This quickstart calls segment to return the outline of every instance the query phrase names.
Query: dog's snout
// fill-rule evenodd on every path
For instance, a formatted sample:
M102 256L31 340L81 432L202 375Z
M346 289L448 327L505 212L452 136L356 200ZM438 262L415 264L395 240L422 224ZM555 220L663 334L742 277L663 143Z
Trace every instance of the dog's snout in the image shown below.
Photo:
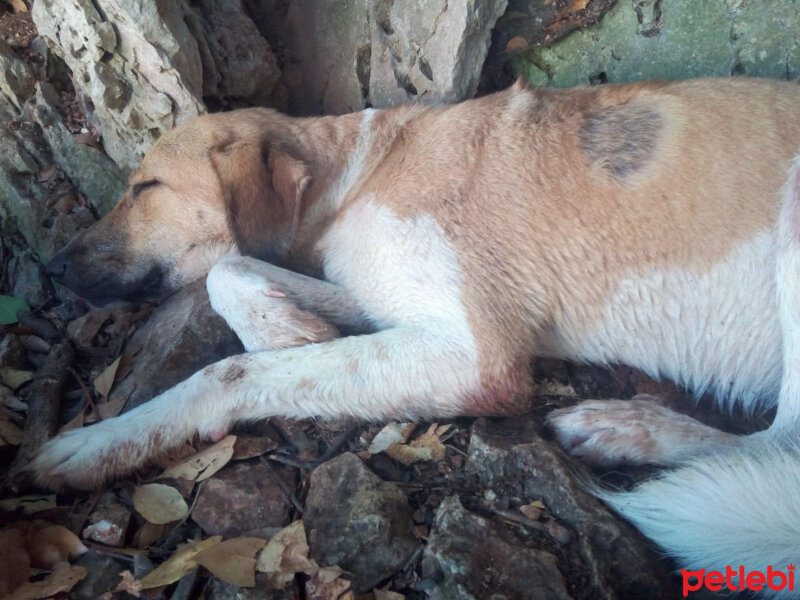
M62 251L55 256L47 263L46 268L47 274L53 279L59 281L64 279L69 263L69 259L65 252Z

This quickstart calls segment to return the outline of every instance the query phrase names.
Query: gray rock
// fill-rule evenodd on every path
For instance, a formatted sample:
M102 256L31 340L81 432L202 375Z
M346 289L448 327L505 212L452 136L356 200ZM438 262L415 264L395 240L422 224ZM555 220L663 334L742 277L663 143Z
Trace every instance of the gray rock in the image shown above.
M498 600L509 599L563 600L571 598L564 585L564 579L557 566L557 558L550 553L525 547L520 543L509 539L501 529L485 519L465 510L456 495L445 499L438 508L431 533L422 560L422 577L435 579L437 586L427 592L433 600L456 598L464 600L476 600L487 598Z
M363 462L352 453L346 453L317 467L312 473L304 517L311 557L322 566L336 565L353 574L352 588L358 593L369 591L371 585L401 569L418 544L413 534L412 512L405 495L395 484L384 481L364 466Z
M226 468L205 482L192 514L192 519L209 535L222 535L226 537L236 537L260 528L286 526L289 518L289 501L276 480L276 476L290 477L286 471L270 469L262 464L244 464L240 463Z
M41 265L32 252L28 248L17 251L9 262L9 280L11 284L12 295L26 299L32 307L37 308L46 303L53 295L52 284L44 273Z
M33 93L35 78L30 68L24 61L17 57L13 49L4 41L0 39L0 96L4 97L6 101L0 103L0 114L8 115L19 114L23 104Z
M415 101L431 104L459 101L473 96L477 90L481 69L488 50L492 27L505 9L508 0L450 2L439 0L409 3L377 2L370 0L336 0L332 2L307 2L292 0L286 18L285 36L281 39L287 50L283 79L289 91L290 105L299 113L343 113L361 109L367 106L384 107Z
M77 600L95 600L105 593L114 589L120 581L122 571L130 569L130 564L105 554L100 554L91 550L78 558L73 564L87 568L87 575L70 591L70 598Z
M211 577L205 589L204 597L208 600L299 600L300 596L298 588L292 585L282 590L269 589L259 585L257 580L257 587L252 589L239 587L222 581L215 577Z
M481 484L500 494L520 497L525 503L541 499L553 516L569 526L577 533L580 554L590 580L585 598L676 598L673 581L640 534L613 514L598 500L586 492L582 483L589 480L590 475L561 451L554 443L544 440L540 435L536 423L531 419L505 419L497 420L479 419L473 426L469 449L468 470L476 474Z
M40 126L45 140L55 161L74 185L85 195L99 216L103 216L110 211L125 191L127 184L126 178L122 172L106 154L91 146L76 141L74 135L68 130L55 106L58 101L56 91L49 83L36 83L36 102L32 109L33 117Z
M565 87L599 81L617 82L638 81L658 78L671 80L702 76L727 76L740 74L787 79L800 77L800 27L796 1L778 0L770 3L767 11L762 3L739 0L709 0L700 6L691 0L673 0L669 2L647 0L643 2L617 2L598 24L575 31L550 47L536 48L515 64L517 72L533 83Z
M135 354L132 373L113 388L112 396L122 395L128 399L126 409L138 406L190 376L200 369L217 360L244 351L236 336L221 317L214 312L210 305L204 281L200 280L182 289L163 302L125 345L124 353Z
M71 70L76 90L88 98L94 112L87 117L101 130L105 149L117 165L127 171L135 168L147 148L163 132L204 112L203 94L230 95L250 103L264 102L269 97L279 77L270 49L244 12L239 0L226 1L204 0L198 3L182 1L162 2L147 0L132 3L124 0L79 0L64 3L57 0L41 0L33 5L33 19L51 51L65 62ZM219 97L220 104L228 101L228 97Z

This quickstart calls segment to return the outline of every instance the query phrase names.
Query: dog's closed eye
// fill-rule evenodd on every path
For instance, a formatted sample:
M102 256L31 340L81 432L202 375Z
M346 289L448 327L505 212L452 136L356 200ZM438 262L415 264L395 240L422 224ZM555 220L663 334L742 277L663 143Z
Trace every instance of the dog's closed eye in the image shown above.
M161 184L161 182L154 179L134 184L132 188L132 195L134 198L138 196L144 190Z

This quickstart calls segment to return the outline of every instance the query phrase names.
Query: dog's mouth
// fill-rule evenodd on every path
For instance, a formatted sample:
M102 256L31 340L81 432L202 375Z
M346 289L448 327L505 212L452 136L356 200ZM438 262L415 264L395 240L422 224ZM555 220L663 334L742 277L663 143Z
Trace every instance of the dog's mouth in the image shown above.
M133 280L125 280L118 274L104 275L95 280L88 283L82 282L67 286L75 293L96 306L105 306L111 303L121 301L136 302L159 299L169 293L163 288L166 277L165 269L160 265L153 265L144 275Z

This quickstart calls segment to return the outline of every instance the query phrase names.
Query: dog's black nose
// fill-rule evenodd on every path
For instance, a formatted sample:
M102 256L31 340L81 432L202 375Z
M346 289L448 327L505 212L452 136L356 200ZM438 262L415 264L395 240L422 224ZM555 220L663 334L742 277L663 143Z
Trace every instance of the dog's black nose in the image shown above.
M67 269L69 260L64 252L60 252L47 263L46 267L46 271L49 276L56 281L60 281L63 279Z

